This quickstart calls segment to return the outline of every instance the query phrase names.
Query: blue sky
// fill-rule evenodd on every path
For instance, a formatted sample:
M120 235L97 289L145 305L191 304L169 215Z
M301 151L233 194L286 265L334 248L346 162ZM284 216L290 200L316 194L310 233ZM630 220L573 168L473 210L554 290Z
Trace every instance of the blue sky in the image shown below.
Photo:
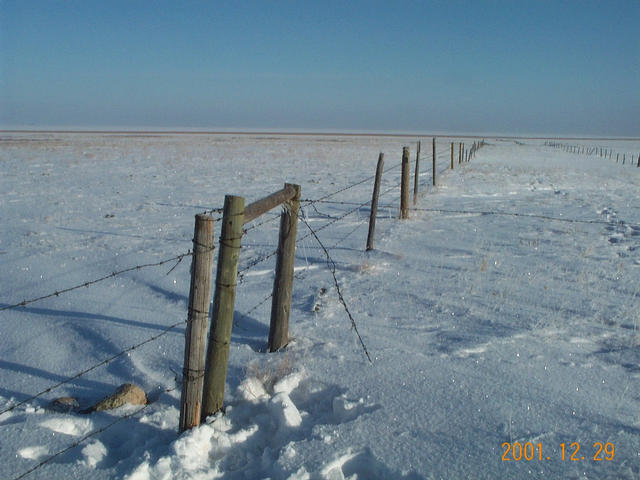
M640 1L523 1L267 1L60 1L0 0L0 124L4 127L110 127L267 129L339 131L479 132L640 136Z

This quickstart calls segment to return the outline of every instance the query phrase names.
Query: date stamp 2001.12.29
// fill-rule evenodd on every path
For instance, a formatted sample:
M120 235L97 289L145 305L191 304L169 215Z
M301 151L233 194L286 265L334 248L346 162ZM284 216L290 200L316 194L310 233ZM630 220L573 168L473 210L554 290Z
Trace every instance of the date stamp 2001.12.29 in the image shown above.
M542 443L536 443L528 442L524 443L516 442L505 442L501 445L503 449L502 461L548 461L552 460L569 461L612 461L615 456L615 447L613 443L609 442L595 442L590 448L577 442L574 442L570 444L560 443L557 448L544 448Z

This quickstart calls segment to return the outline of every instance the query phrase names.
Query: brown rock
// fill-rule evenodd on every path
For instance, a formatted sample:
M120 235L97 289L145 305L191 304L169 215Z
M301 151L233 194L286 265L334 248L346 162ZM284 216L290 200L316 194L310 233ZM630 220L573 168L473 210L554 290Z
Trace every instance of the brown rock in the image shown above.
M126 383L118 387L114 393L96 404L92 409L94 411L101 411L114 409L128 403L134 405L145 405L147 402L146 394L141 388L133 384Z

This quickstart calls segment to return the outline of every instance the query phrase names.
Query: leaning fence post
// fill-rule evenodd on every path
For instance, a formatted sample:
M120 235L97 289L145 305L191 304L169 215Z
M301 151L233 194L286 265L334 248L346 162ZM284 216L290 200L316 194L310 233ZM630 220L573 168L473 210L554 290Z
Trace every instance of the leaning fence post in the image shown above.
M421 148L421 142L418 140L417 145L416 160L414 178L414 184L413 201L414 207L417 203L417 201L419 186L419 160Z
M223 402L230 342L234 309L238 265L244 219L244 205L245 201L243 197L227 195L224 204L216 278L216 286L215 290L211 325L208 345L205 371L202 420L222 409Z
M451 168L453 171L454 167L454 142L451 142Z
M301 188L299 185L285 184L285 188L292 187L296 190L295 196L284 204L281 217L274 284L273 289L271 315L268 345L268 352L274 352L286 346L289 341L288 330L292 296L298 214Z
M410 168L409 151L409 147L403 147L403 151L401 167L401 181L400 218L403 219L408 219L409 200Z
M376 218L377 214L379 191L384 162L384 154L380 152L377 164L374 186L372 197L369 223L369 227L366 247L366 251L372 250L374 247L374 239Z
M179 433L200 424L202 401L206 337L207 332L210 300L214 242L213 234L214 222L210 215L198 214L195 218L193 245L193 251L187 325L186 329L180 416L179 423Z

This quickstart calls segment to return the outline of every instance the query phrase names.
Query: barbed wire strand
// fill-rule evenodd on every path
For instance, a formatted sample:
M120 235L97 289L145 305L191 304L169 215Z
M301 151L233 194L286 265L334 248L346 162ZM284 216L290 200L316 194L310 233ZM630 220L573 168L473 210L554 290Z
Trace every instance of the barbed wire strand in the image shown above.
M175 328L187 322L186 320L183 320L167 327L159 333L118 353L70 377L65 380L53 385L42 391L1 411L0 410L0 415L11 411L20 406L40 397L45 394L50 392L77 379L90 372L100 367L108 364L121 356L134 350L144 345L154 341L165 335Z
M343 306L351 322L351 325L367 358L370 363L373 363L366 346L358 330L355 320L352 315L343 296L339 283L336 276L336 265L324 245L319 238L316 233L307 222L303 215L298 216L310 231L310 233L318 243L322 249L326 257L327 264L332 275L338 296L339 300Z
M67 288L42 296L28 300L24 300L18 303L1 307L0 306L0 311L21 307L49 298L56 297L62 294L70 292L84 287L88 287L101 282L135 270L140 270L145 268L161 266L176 261L176 265L166 274L168 274L181 262L184 257L193 255L193 253L190 249L188 252L158 262L139 265L114 272L108 275Z
M133 417L140 413L150 406L153 403L149 402L142 407L132 412L117 418L108 424L85 435L62 450L48 457L18 476L13 478L13 480L20 480L24 478L34 471L42 467L56 458L61 455L78 446L87 440L109 429L122 421ZM177 389L178 385L174 387L165 390L165 394L171 392Z

